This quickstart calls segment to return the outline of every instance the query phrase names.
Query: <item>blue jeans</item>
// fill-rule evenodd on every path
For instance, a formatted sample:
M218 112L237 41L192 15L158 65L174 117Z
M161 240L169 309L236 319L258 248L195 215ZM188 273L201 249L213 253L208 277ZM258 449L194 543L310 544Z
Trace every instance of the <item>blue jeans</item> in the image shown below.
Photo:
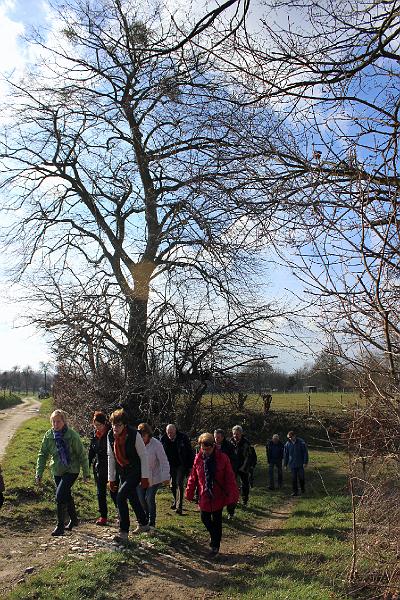
M155 497L157 492L161 485L161 483L159 483L151 486L144 490L140 485L137 488L137 492L139 499L146 514L147 518L148 524L154 527L156 519L156 504Z
M71 494L71 489L74 483L78 476L78 473L66 473L61 476L53 476L57 487L56 490L56 500L57 504L68 504L72 497Z
M140 481L140 476L134 475L129 475L120 474L120 485L117 496L116 501L118 509L120 521L120 528L122 531L129 532L130 523L128 501L129 500L135 514L137 520L140 525L146 525L147 523L146 515L139 500L137 492L137 487Z

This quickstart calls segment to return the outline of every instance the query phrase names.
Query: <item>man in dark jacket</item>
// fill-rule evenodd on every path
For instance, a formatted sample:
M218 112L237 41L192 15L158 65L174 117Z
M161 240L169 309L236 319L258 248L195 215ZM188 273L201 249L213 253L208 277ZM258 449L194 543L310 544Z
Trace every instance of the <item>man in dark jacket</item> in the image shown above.
M214 432L214 436L216 447L228 456L234 473L236 473L236 458L233 446L225 437L225 433L223 429L218 428Z
M243 428L239 425L237 425L232 428L232 437L229 443L233 446L235 460L234 465L234 471L237 478L240 478L241 482L241 493L243 505L246 506L248 502L250 489L249 476L251 465L251 446L249 441L243 434ZM232 518L236 507L231 505L227 507L229 517Z
M289 431L287 435L288 440L285 445L284 450L284 466L290 468L292 473L292 490L293 488L292 496L298 496L298 480L303 494L305 490L305 481L304 468L308 463L308 452L307 447L303 439L297 437L295 431Z
M284 445L281 441L278 434L274 434L271 440L267 443L266 448L267 458L269 466L269 489L274 491L274 468L277 467L278 487L282 487L282 464L284 453Z
M161 438L162 443L170 466L171 484L171 488L174 500L170 508L175 510L177 514L182 515L185 477L189 474L193 465L194 453L188 436L184 433L178 430L174 424L168 424L166 428L166 432Z

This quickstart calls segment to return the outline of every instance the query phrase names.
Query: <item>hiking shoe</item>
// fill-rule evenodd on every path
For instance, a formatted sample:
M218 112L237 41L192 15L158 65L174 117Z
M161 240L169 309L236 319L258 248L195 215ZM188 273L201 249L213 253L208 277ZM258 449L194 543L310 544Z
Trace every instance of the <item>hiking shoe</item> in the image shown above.
M294 492L290 495L293 497L294 497L298 496L298 492Z
M114 536L113 540L118 543L123 544L127 544L128 542L128 532L121 530L120 530L118 534Z
M57 525L57 526L51 533L52 536L63 536L64 534L64 527Z
M208 555L211 558L216 557L219 553L219 548L213 547L212 546L211 550Z
M97 519L95 523L96 525L103 526L107 525L107 518L103 517L101 517Z
M176 508L176 503L172 503L170 507L171 509L175 510Z
M138 534L150 531L150 526L148 525L142 525L138 524L136 528L132 533L134 534Z
M180 508L178 508L175 510L176 514L181 515L183 514L182 509Z

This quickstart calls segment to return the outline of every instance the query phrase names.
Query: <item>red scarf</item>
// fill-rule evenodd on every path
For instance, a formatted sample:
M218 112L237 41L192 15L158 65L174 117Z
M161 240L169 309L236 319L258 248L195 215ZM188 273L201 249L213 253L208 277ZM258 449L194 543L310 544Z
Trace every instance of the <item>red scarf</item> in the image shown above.
M127 459L126 450L126 441L128 430L126 425L120 435L115 436L114 445L114 452L117 463L122 467L129 465L129 460Z
M97 439L100 439L106 435L107 435L108 432L110 428L109 426L106 426L102 433L101 432L97 430L95 431L95 435Z

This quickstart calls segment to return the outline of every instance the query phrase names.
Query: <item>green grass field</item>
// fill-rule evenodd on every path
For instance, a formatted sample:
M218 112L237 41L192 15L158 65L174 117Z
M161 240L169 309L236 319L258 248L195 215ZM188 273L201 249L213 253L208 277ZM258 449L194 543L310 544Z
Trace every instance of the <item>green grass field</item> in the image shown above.
M301 411L308 412L309 408L314 413L323 412L345 413L355 407L361 402L357 393L349 392L317 392L309 394L304 392L286 393L281 392L272 394L272 399L271 410L280 410ZM229 405L231 402L228 395L210 394L206 394L203 398L202 402L204 406L211 407L216 407L225 404ZM263 401L260 395L256 394L249 394L244 407L256 411L263 412Z
M312 451L310 464L307 470L307 496L298 500L293 513L284 527L265 538L255 565L239 564L233 577L221 576L218 591L226 598L282 600L292 598L303 600L342 600L347 597L343 583L350 554L348 536L351 524L344 463L340 455L327 451ZM41 490L34 485L34 472L37 452L44 432L49 428L48 415L52 409L50 400L44 400L42 406L42 416L31 419L22 426L10 443L3 466L7 488L6 501L2 511L2 521L17 530L33 529L41 523L51 524L55 521L54 488L48 472ZM24 599L59 600L91 598L98 600L123 597L124 588L115 584L122 572L134 575L137 558L137 542L132 541L126 551L119 553L104 551L85 561L69 560L43 570L15 588L8 600ZM165 551L182 543L190 547L194 542L207 545L207 535L200 521L199 513L192 509L186 511L184 520L169 511L172 493L167 489L161 489L157 497L158 514L157 535L147 537L154 545L154 551ZM258 459L255 485L248 508L239 508L234 521L224 521L223 545L247 529L255 527L258 518L269 517L271 509L278 507L290 493L290 482L287 474L282 492L267 492L267 472L264 446L257 447ZM94 483L87 485L77 482L74 491L80 518L92 520L98 517ZM151 563L151 551L147 560Z

